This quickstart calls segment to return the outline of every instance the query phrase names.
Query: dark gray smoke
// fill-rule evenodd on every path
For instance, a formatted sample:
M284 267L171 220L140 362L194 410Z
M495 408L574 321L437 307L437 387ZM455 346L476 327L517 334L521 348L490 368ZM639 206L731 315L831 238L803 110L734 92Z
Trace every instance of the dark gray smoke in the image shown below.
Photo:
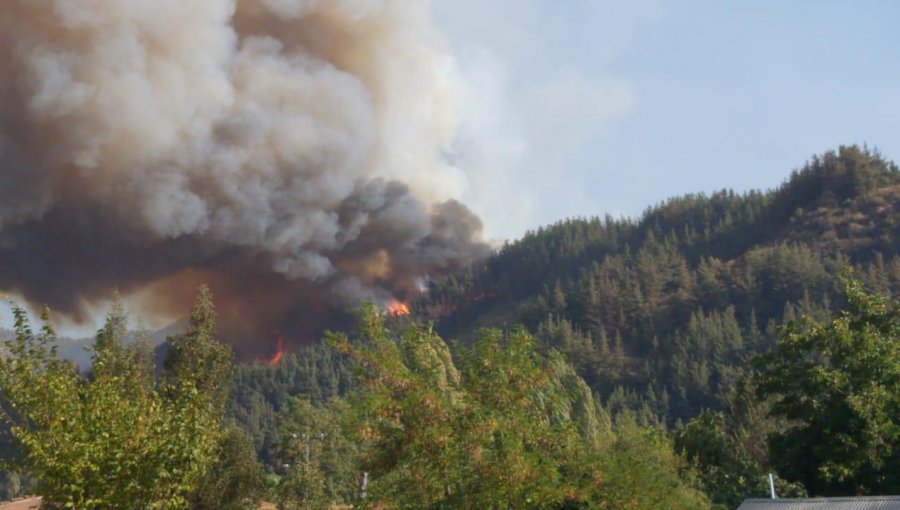
M217 295L226 334L248 354L264 353L270 330L279 329L295 342L304 341L338 312L368 300L383 303L392 297L408 297L424 278L457 269L484 255L480 220L452 198L459 195L461 173L438 157L455 134L453 62L429 22L427 1L409 0L5 0L0 3L0 287L79 319L88 303L106 298L114 286L126 294L141 292L162 316L184 311L198 282L209 283Z

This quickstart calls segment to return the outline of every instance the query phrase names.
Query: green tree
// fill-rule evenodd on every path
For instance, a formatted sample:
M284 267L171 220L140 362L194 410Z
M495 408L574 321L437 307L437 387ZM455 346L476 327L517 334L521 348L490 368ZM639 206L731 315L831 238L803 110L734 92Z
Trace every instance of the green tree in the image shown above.
M212 295L208 287L204 285L198 289L198 293L190 314L188 328L184 334L168 338L170 346L164 361L164 371L168 381L176 392L185 384L193 385L199 393L209 396L213 405L221 412L224 408L232 380L233 354L230 347L218 341L216 334L216 316Z
M236 427L229 427L221 437L216 453L216 460L200 480L192 498L192 509L197 510L243 510L256 507L265 495L266 485L265 471L258 460L251 440L245 432Z
M261 461L274 468L282 464L280 457L283 435L279 433L280 422L290 423L293 418L290 411L292 399L302 395L304 400L318 406L347 392L353 377L349 363L332 349L322 344L318 344L305 347L295 353L286 353L277 366L257 363L245 363L236 365L226 409L226 418L233 421L250 434Z
M811 493L823 495L879 494L900 492L900 338L900 308L879 296L866 293L856 281L847 278L845 285L848 307L837 319L825 322L789 323L782 329L780 342L773 351L756 360L758 396L773 399L771 414L790 420L793 426L770 437L770 457L783 476L803 483Z
M712 501L716 504L714 508L724 510L736 508L746 499L752 497L761 498L768 497L769 493L766 465L760 460L754 459L743 439L744 431L740 425L728 420L725 413L705 410L696 417L675 431L675 445L678 452L686 456L697 468L704 489ZM802 487L777 478L777 494L782 497L802 497L806 495Z
M279 415L279 433L281 437L281 451L282 463L292 466L293 470L290 476L286 477L286 481L297 475L321 475L324 480L324 492L327 499L333 504L352 504L358 495L359 467L359 447L345 432L350 422L356 418L347 402L342 399L335 399L320 405L314 405L304 398L299 397L292 400L289 407ZM296 466L306 463L307 453L312 466L308 471L298 472Z
M325 487L326 483L325 476L315 463L307 463L302 461L288 465L287 470L278 487L278 510L326 510L331 507L331 500L326 493Z
M610 421L582 379L556 353L542 354L529 334L519 327L505 334L496 330L484 330L472 348L460 348L455 362L446 344L428 326L410 325L394 336L386 328L383 317L371 306L362 313L363 341L350 342L346 337L331 335L329 342L361 364L361 391L356 409L361 419L358 437L370 444L363 452L363 469L373 474L368 504L393 508L514 509L599 508L705 508L706 499L681 477L683 467L669 444L651 434L626 434L615 438ZM660 481L644 488L640 484L654 480Z
M327 510L332 506L332 501L326 493L326 478L313 458L307 463L304 458L295 463L288 465L287 470L278 487L277 492L278 510Z
M24 310L15 308L15 338L5 342L5 353L0 356L0 398L8 404L3 415L9 423L14 446L19 455L15 460L15 467L38 481L37 491L49 502L64 508L93 509L185 509L200 479L213 462L220 435L220 415L213 395L199 390L207 374L200 371L194 379L187 371L176 368L174 373L182 374L157 383L143 347L125 344L127 318L121 305L115 305L94 344L93 365L90 375L83 378L73 365L57 357L56 339L46 313L42 316L43 326L37 334L32 330Z
M606 510L637 510L652 509L681 510L709 508L709 502L703 493L694 489L693 474L675 452L667 435L662 431L638 426L631 414L626 413L617 417L615 425L615 441L610 447L595 454L594 461L600 468L603 485L583 508L600 508Z

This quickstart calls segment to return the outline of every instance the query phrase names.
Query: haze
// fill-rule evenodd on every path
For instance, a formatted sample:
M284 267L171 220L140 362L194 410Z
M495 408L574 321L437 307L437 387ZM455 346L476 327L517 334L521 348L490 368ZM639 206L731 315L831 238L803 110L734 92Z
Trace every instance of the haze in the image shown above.
M495 238L515 237L526 230L570 216L637 215L648 206L677 194L733 188L739 190L775 187L810 156L843 144L864 143L881 150L888 158L900 158L900 71L895 60L900 37L894 27L900 8L895 2L772 1L736 2L695 1L519 0L434 0L435 22L445 31L458 56L475 104L469 108L469 151L482 161L485 171L474 177L468 200L486 221L488 234Z

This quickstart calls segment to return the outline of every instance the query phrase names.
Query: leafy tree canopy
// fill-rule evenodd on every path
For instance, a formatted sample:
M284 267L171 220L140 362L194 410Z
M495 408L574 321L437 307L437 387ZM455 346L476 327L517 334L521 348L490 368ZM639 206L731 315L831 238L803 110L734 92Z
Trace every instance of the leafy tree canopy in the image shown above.
M566 508L705 508L705 498L690 485L682 464L664 435L638 427L631 421L614 427L585 384L556 353L541 354L533 337L519 327L505 334L497 330L486 330L470 349L461 348L455 360L446 344L426 325L410 325L393 335L376 309L369 307L362 314L363 340L354 342L335 334L328 340L340 351L353 357L360 365L361 388L357 407L361 425L355 433L365 443L363 468L373 475L370 502L394 508L523 509Z
M7 405L3 413L19 456L12 460L15 467L38 480L38 492L50 503L64 508L91 509L139 508L152 509L186 509L198 483L213 462L221 435L221 408L215 393L204 391L206 382L216 380L230 363L230 350L219 347L196 351L190 361L205 360L190 371L183 368L188 359L171 363L170 375L157 382L151 349L144 340L128 346L124 341L128 319L121 304L115 304L94 344L93 369L87 377L80 375L72 364L56 357L55 336L45 312L40 332L33 332L23 309L15 308L15 337L5 342L5 351L0 357L0 396ZM214 342L215 325L212 314L197 312L209 306L208 297L202 290L192 317L198 317L185 339L190 344L201 338Z
M840 495L900 493L900 308L883 297L865 292L858 281L847 279L845 284L848 306L835 320L816 322L792 322L784 326L778 346L756 360L758 395L773 399L771 414L788 420L794 426L771 435L770 456L784 477L802 482L812 493L819 495Z

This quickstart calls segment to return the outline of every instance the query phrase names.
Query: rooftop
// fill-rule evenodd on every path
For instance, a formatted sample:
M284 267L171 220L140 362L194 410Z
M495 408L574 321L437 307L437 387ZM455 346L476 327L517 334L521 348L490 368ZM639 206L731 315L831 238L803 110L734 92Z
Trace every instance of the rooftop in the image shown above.
M871 497L848 497L826 498L792 499L749 499L744 501L738 510L900 510L900 496L873 496Z
M40 508L41 504L41 498L28 498L26 499L21 499L10 502L0 502L0 510L34 510Z

